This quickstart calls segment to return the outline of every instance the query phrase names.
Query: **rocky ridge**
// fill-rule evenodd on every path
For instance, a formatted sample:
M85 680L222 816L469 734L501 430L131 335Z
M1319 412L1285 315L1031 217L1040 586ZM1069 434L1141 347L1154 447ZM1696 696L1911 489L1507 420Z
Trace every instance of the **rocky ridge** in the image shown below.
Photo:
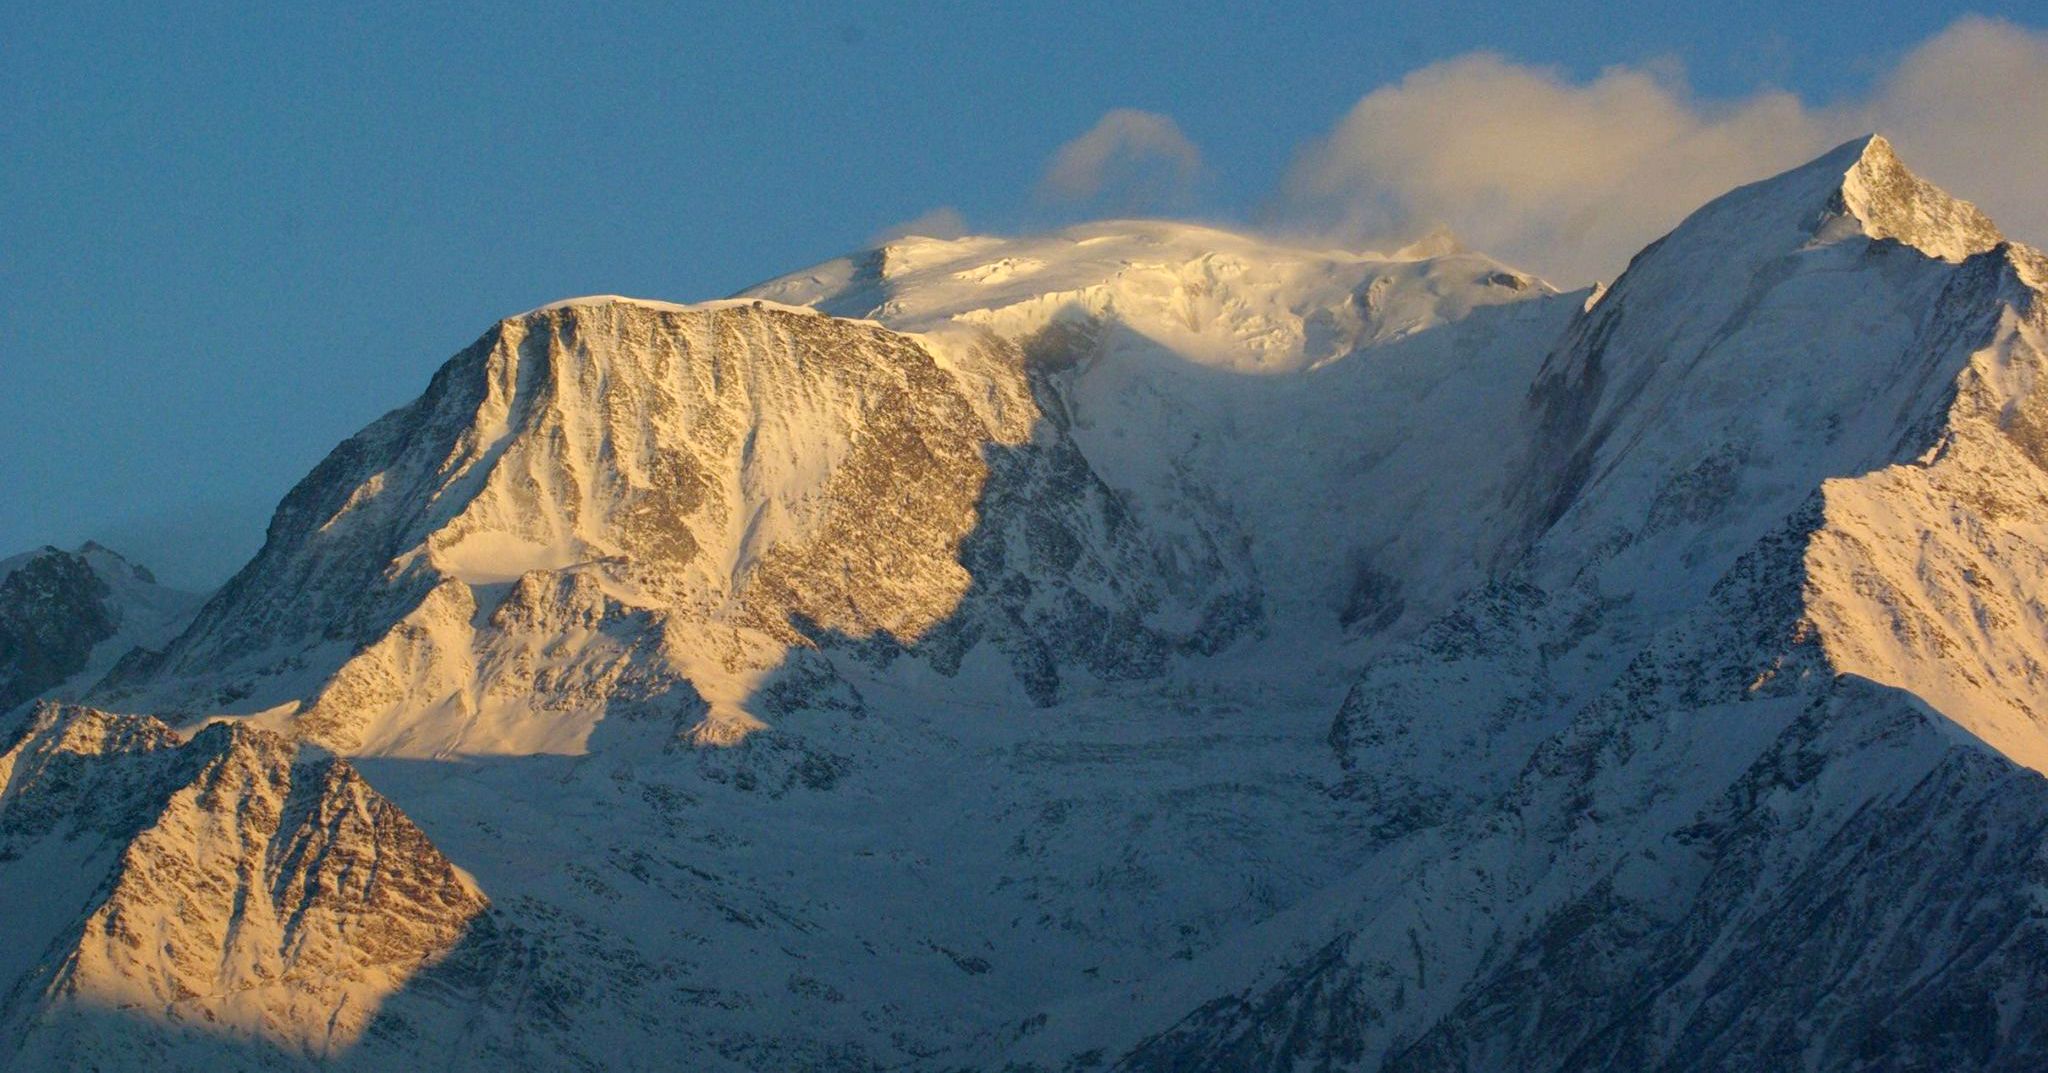
M154 719L44 703L0 756L0 884L12 892L36 891L34 911L11 917L6 1016L0 1023L0 1044L19 1068L77 1068L157 1061L198 1061L226 1039L309 1059L346 1053L377 1011L377 1001L446 952L486 910L486 898L409 820L342 759L308 754L280 735L235 723L215 723L186 741ZM109 1033L108 1021L127 1021L133 1027Z

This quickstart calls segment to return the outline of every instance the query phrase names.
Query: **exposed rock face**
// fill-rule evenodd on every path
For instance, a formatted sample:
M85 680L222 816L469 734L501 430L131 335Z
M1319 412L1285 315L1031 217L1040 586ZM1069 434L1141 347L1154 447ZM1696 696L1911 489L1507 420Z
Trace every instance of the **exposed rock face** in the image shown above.
M1952 197L1904 168L1884 137L1875 136L1851 145L1859 151L1855 165L1846 173L1834 211L1854 219L1859 229L1871 238L1895 240L1944 260L1955 261L1996 248L2004 240L1990 219L1970 203Z
M0 758L0 878L11 891L37 891L36 912L11 927L6 1019L0 1028L0 1052L12 1068L84 1068L207 1052L222 1034L305 1056L345 1052L376 1012L379 1001L455 944L486 905L483 896L408 820L341 759L306 756L277 734L230 724L211 725L186 744L157 720L46 704Z
M10 570L0 581L0 710L8 710L86 669L93 647L114 634L118 624L106 601L111 591L82 558L50 547Z

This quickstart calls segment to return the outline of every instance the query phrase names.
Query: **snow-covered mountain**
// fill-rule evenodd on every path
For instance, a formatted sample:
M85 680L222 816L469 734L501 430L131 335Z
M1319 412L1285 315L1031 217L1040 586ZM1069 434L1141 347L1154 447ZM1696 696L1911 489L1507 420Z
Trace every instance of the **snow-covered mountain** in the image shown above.
M83 580L0 588L0 621L43 623L16 690L91 703L20 708L0 758L0 901L15 920L0 981L0 1057L25 1068L208 1061L224 1068L2025 1069L2048 1062L2046 602L2048 262L1909 171L1874 137L1714 201L1642 253L1610 288L1568 294L1445 240L1387 254L1306 249L1195 226L1115 221L1027 239L902 240L701 305L581 298L506 319L439 370L424 395L345 442L281 503L262 551L175 636L128 641L115 667L102 592Z
M1979 214L1909 176L1878 138L1714 201L1644 253L1559 341L1530 390L1528 437L1507 504L1528 536L1489 582L1401 650L1371 662L1341 707L1331 735L1377 844L1353 875L1147 987L1070 1005L1020 1051L1041 1056L1105 1048L1126 1068L2031 1069L2043 1060L2042 814L2035 647L2048 632L2040 607L2039 461L2028 424L2048 326L2040 255L2000 241Z
M826 644L880 667L902 656L973 695L1051 703L1074 676L1108 681L1156 675L1176 653L1216 651L1256 624L1257 596L1221 548L1155 545L1058 426L1043 421L1014 348L998 342L939 353L881 327L753 301L685 307L601 297L562 303L506 320L441 370L426 395L348 441L285 499L259 556L218 593L160 660L116 677L98 695L152 711L243 712L339 750L387 755L579 753L600 720L649 722L657 745L684 728L695 740L730 744L767 724L754 699L774 690L776 673L830 674L788 654Z

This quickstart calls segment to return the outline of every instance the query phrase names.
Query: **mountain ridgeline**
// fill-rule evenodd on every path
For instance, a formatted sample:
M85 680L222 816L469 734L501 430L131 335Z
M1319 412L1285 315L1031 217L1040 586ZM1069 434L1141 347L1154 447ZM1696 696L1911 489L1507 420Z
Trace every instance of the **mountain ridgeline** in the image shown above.
M1305 248L1194 226L1122 220L1028 238L904 239L696 306L594 296L509 317L439 369L422 396L347 440L282 500L258 556L202 605L95 546L0 563L1 1067L231 1069L2036 1070L2048 1057L2048 260L1911 172L1874 136L1704 205L1605 287L1569 292L1442 240L1387 254Z

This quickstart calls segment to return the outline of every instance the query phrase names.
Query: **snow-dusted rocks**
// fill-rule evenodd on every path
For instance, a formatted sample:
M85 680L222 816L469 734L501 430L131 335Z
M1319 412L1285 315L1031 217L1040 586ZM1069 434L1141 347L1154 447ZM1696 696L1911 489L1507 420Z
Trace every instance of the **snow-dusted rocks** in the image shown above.
M750 302L691 307L598 298L554 305L502 323L440 371L425 396L343 444L283 502L259 557L223 589L161 660L102 687L106 702L161 710L250 712L341 750L395 754L582 752L597 721L629 712L727 744L764 724L749 699L794 645L859 644L879 661L906 650L947 676L984 642L1013 673L985 688L1050 702L1075 673L1110 679L1155 674L1180 647L1220 645L1245 627L1244 613L1204 584L1225 566L1187 557L1171 575L1061 431L1041 418L1014 347L993 338L937 356L914 339L878 327Z
M2048 610L2042 588L2048 576L2048 455L2040 431L2048 414L2048 304L2040 255L2010 246L1978 259L1962 286L1988 311L1953 387L1953 400L1941 414L1939 435L1920 456L1823 486L1824 518L1806 557L1812 616L1837 668L1909 691L2011 760L2048 772Z
M1952 197L1904 168L1885 138L1874 135L1845 146L1841 151L1855 151L1856 162L1845 174L1831 214L1871 238L1895 240L1947 261L1958 261L1998 246L2003 240L1992 222L1971 204Z
M1874 137L1713 201L1639 255L1612 287L1569 295L1444 240L1385 255L1306 249L1198 227L1120 221L1031 238L906 239L694 307L602 296L552 304L503 322L440 370L424 395L341 446L280 505L263 552L169 645L146 645L89 691L96 703L163 719L38 706L0 757L0 907L9 911L0 1057L141 1069L170 1055L243 1066L490 1069L2036 1069L2048 1064L2048 780L2048 529L2048 263L1909 171ZM36 601L67 654L106 631L84 576Z
M379 1002L456 945L485 907L485 897L408 820L341 759L308 755L279 735L234 723L214 724L186 742L154 719L45 704L0 754L0 886L10 901L0 1053L10 1068L116 1068L223 1063L222 1054L276 1055L308 1060L346 1053L378 1012Z
M0 561L0 717L26 701L46 693L82 690L139 647L146 651L162 647L187 624L201 598L160 585L149 571L90 541L72 553L51 546Z

